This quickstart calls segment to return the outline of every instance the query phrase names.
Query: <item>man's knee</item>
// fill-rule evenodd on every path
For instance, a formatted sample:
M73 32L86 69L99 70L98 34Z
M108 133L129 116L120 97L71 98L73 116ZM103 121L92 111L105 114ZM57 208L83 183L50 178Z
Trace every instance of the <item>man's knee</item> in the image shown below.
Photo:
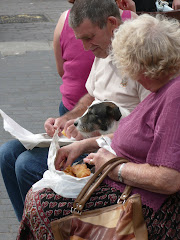
M17 140L13 140L9 141L0 146L0 166L2 170L4 166L10 166L14 167L18 154L25 150L21 143Z
M27 152L23 152L25 153L21 153L17 159L15 165L15 170L17 178L21 179L22 178L26 177L26 174L27 176L30 171L31 173L32 163L33 165L32 160Z
M16 162L15 166L15 170L18 181L21 182L27 181L32 182L36 181L42 178L43 173L47 170L47 163L48 147L47 149L39 148L34 148L33 150L27 151L24 152L20 154Z

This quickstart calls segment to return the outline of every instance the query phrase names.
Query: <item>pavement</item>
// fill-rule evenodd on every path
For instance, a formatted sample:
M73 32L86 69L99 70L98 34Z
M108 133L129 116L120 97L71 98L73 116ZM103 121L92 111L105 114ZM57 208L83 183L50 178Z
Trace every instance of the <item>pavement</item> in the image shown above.
M44 121L49 117L57 117L59 113L58 109L61 98L59 90L59 85L63 82L57 73L52 45L54 28L62 12L70 8L71 4L66 0L1 0L0 6L0 109L8 115L23 127L33 133L40 133L44 132ZM17 220L3 182L2 176L0 174L0 240L15 240L17 233L19 224ZM2 119L0 117L0 145L13 138L8 132L5 132ZM45 17L40 19L41 15Z

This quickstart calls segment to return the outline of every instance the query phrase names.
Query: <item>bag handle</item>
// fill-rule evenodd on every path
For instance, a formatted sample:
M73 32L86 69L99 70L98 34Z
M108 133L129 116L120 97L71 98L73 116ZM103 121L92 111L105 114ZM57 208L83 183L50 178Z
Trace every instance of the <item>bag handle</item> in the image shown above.
M75 201L74 202L73 207L74 211L80 212L82 211L85 204L95 190L102 182L109 172L118 165L123 163L127 163L129 161L125 159L120 157L116 157L108 161L102 166L101 165L100 169L96 172L94 174L86 184L79 194ZM128 198L128 197L131 192L132 187L128 186L127 185L119 200L122 201L123 201ZM102 172L105 168L105 170L102 174Z

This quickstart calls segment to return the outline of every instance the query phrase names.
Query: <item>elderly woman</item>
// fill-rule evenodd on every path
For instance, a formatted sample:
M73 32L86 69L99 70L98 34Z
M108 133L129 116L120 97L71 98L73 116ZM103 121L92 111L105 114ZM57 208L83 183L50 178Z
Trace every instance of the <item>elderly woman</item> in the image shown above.
M142 101L127 118L122 119L118 129L115 133L112 139L112 147L118 156L122 157L130 161L122 166L120 165L110 172L109 176L100 186L87 202L84 209L89 210L110 205L116 203L126 184L133 186L133 193L139 193L142 199L144 219L147 225L149 240L180 239L179 215L180 205L180 131L179 123L180 115L180 96L179 92L180 86L180 25L178 21L158 17L154 17L145 14L132 21L127 21L116 31L112 46L113 57L121 72L124 76L128 76L141 83L146 88L153 92ZM70 199L64 198L56 194L51 189L47 189L35 193L29 192L26 199L26 204L22 222L20 228L21 236L29 230L26 225L30 228L39 229L33 239L40 239L38 234L45 232L47 228L50 228L50 221L69 215L74 199ZM72 154L75 149L80 153L95 150L95 143L90 139L85 139L60 149L57 161L62 161L64 157ZM90 153L84 161L95 165L96 170L107 161L116 156L104 149L100 149L97 153ZM46 216L46 224L42 226L43 220ZM54 239L52 235L47 239Z

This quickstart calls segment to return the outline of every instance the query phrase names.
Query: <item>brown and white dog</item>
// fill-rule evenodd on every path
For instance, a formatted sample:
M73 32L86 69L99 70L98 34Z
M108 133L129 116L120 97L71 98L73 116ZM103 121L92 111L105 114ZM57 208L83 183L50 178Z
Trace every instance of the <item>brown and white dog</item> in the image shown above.
M129 114L129 111L123 108L117 106L114 102L110 101L99 101L95 100L89 107L83 115L75 120L74 124L79 132L85 137L91 137L97 135L101 135L105 134L112 133L116 130L119 124L120 119L121 119Z

